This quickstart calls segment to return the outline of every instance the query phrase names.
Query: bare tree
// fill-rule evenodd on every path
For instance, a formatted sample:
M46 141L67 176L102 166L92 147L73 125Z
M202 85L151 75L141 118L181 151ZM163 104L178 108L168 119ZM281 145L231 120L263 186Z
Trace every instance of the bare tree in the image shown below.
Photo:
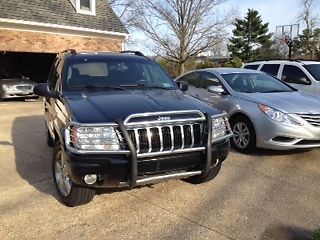
M137 21L138 15L136 10L137 6L137 1L135 0L106 0L107 2L113 9L122 22L126 27L129 30L133 28L134 28L135 24Z
M231 13L227 14L223 17L219 19L216 11L217 7L227 0L142 0L136 9L139 19L135 24L137 28L143 31L146 35L156 46L151 50L157 55L163 57L167 60L179 64L179 72L182 73L185 71L185 64L188 59L216 46L226 37L226 26L232 22Z
M306 47L310 55L310 56L312 60L313 54L313 49L310 42L313 34L313 32L317 26L319 22L318 21L319 15L318 15L313 12L314 6L314 0L300 0L301 10L301 12L299 16L299 20L301 21L305 24L306 28L304 31L305 36L306 40Z

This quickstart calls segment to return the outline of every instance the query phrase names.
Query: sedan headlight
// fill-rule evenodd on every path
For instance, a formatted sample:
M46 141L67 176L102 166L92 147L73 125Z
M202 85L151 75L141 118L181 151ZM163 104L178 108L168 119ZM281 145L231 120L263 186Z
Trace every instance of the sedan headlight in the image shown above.
M2 85L4 90L8 91L12 91L15 90L15 86L13 85L8 85L4 84Z
M82 150L96 150L111 151L115 151L120 150L120 146L119 139L115 130L113 127L102 127L74 126L71 130L71 137L70 141L75 148Z
M258 104L260 110L271 119L276 122L281 123L294 125L298 125L302 126L303 124L293 117L291 115L287 114L284 113L275 109L262 104Z
M217 139L224 137L230 133L227 132L231 131L228 129L228 121L227 117L219 117L217 118L213 118L212 121L212 141L214 141Z

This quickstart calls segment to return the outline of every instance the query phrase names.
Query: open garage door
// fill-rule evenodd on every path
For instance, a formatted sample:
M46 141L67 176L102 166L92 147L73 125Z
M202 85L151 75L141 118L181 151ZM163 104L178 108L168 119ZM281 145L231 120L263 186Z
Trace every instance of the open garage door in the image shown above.
M57 54L43 53L39 53L17 52L0 52L0 68L9 69L12 71L18 72L24 76L29 78L34 81L39 83L46 82L51 65L56 55Z

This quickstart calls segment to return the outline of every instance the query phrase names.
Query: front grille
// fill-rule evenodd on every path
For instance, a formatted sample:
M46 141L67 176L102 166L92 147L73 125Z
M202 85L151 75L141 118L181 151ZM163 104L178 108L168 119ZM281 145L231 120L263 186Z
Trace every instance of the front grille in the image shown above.
M199 147L203 145L202 140L201 142L203 131L203 124L199 123L193 123L191 124L163 126L155 126L144 128L136 128L128 130L129 135L136 149L138 154L171 151Z
M20 85L16 86L16 89L21 90L31 90L32 88L32 86L30 85Z
M312 125L318 127L320 127L320 114L298 114L298 115Z

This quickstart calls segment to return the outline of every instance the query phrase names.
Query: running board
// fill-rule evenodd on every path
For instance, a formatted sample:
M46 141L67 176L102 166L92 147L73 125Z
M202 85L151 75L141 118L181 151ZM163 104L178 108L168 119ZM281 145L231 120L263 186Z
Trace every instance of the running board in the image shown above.
M176 173L164 175L157 176L140 179L137 180L136 185L145 185L155 183L162 181L176 179L188 178L189 177L202 174L202 171L192 171L190 172ZM122 187L126 187L130 186L130 184L126 182L121 182L119 186Z

